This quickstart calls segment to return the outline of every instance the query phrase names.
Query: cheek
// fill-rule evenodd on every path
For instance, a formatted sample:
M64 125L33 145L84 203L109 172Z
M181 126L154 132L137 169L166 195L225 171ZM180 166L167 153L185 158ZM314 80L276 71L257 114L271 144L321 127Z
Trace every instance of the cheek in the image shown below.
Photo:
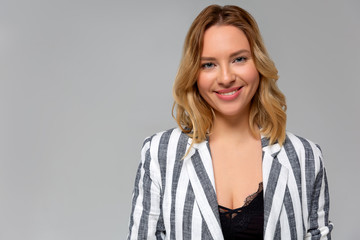
M257 89L259 85L260 80L260 76L257 70L256 69L253 73L251 80L255 88Z
M205 74L200 73L197 81L197 85L200 95L204 98L206 98L206 96L203 96L210 90L211 84L209 80Z
M260 83L260 74L256 71L253 76L252 80L252 84L253 86L251 92L251 96L252 94L251 98L253 98L257 91L259 87Z
M259 81L260 77L259 73L254 65L252 66L247 67L249 68L243 69L243 73L242 71L241 76L243 76L243 80L246 81L247 84L252 85L252 88L258 89L257 88L259 84Z

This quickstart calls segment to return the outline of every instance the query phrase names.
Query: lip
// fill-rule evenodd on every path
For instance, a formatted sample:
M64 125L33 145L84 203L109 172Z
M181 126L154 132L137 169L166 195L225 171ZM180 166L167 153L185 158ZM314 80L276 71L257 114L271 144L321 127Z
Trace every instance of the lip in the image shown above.
M242 87L242 86L238 87L235 87L221 90L215 91L215 93L221 100L230 101L234 99L240 94ZM229 93L233 92L234 92L233 94L229 95L222 95L224 94Z

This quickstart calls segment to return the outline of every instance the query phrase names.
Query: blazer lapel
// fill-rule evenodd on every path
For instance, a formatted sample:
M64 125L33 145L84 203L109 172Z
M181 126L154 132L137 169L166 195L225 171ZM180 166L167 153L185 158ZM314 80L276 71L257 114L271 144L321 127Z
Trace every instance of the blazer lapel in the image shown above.
M220 223L214 177L212 162L208 141L205 141L198 144L194 144L188 155L184 158L183 163L187 170L190 181L193 188L197 204L210 233L214 239L222 240L223 236ZM262 141L263 161L262 166L264 197L264 239L273 239L280 230L278 223L283 203L288 177L289 170L279 160L277 156L281 149L280 145L277 143L270 145L268 139L262 135ZM191 138L188 143L191 144Z
M220 219L218 210L217 195L216 197L214 178L211 155L207 145L207 140L199 144L194 144L188 155L184 159L184 163L183 163L186 167L191 184L194 191L195 199L201 213L205 222L206 222L207 228L213 239L217 239L222 240L223 236L220 224Z
M283 201L287 184L289 171L279 160L277 156L281 149L280 145L277 143L270 145L268 139L262 136L263 156L263 176L264 198L264 239L273 239L280 234L280 225L278 225L280 215L283 204Z

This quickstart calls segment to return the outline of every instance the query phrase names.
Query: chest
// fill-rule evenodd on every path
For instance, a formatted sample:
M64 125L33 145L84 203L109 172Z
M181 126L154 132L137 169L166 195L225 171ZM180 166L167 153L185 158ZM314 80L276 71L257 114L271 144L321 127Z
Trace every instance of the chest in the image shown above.
M226 148L214 145L211 148L212 159L214 174L217 199L219 205L232 209L241 207L247 198L258 190L259 185L262 181L262 153L261 146L254 145L248 148L242 148L238 149L234 148Z

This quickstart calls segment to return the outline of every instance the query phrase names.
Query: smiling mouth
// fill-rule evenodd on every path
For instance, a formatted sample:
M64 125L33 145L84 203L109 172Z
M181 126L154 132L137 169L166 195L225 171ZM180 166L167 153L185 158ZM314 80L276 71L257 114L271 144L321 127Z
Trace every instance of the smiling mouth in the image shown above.
M241 87L234 89L235 90L230 89L226 90L216 91L216 93L220 95L227 96L233 95L243 87ZM232 91L229 92L229 90L233 90Z

